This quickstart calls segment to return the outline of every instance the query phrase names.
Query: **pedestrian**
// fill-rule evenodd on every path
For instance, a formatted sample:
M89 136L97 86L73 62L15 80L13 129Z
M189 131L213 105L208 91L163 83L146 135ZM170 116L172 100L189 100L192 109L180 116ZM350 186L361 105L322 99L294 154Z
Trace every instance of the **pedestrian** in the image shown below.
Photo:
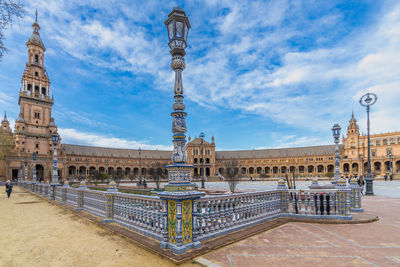
M12 190L13 186L10 181L11 180L7 180L6 185L6 191L8 198L10 197Z
M387 181L387 177L388 179L387 174L385 174L384 179L386 181Z
M363 194L363 191L362 188L363 190L362 185L362 180L361 182L362 176L361 176L357 179L357 183L358 185L361 189L361 193Z
M365 183L364 178L365 177L361 177L361 193L363 196L363 191Z

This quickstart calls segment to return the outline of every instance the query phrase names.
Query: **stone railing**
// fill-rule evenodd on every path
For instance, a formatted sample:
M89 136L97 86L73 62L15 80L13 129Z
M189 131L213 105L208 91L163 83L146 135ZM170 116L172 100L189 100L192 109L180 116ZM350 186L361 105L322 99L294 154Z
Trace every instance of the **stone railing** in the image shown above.
M280 217L293 218L319 219L348 220L352 218L350 211L362 211L360 188L357 184L351 184L347 187L343 180L333 189L288 190L281 179L276 190L240 193L212 196L203 196L190 201L184 201L179 206L173 201L157 196L147 196L122 193L118 192L115 183L111 182L107 191L89 190L84 181L79 188L72 188L67 183L63 186L51 185L47 183L39 183L21 182L20 186L30 191L60 203L70 205L78 210L82 210L103 218L104 222L113 222L131 230L159 241L161 247L165 248L173 236L173 244L178 248L172 252L179 254L185 251L182 247L188 243L193 243L193 248L201 248L201 242Z
M268 191L266 192L260 192L242 193L220 196L206 196L194 201L194 210L193 214L194 222L194 230L193 237L200 241L216 237L243 228L274 218L280 215L281 211L281 204L280 191Z

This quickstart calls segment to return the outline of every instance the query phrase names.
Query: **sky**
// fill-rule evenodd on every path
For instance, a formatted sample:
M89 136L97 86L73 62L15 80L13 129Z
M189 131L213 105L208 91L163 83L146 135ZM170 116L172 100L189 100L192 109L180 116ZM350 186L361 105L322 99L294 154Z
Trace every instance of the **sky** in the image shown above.
M182 6L191 22L185 59L187 68L182 73L187 115L188 134L193 138L204 132L208 141L214 136L217 150L259 149L333 144L331 128L337 122L345 133L353 110L362 132L366 132L366 111L358 102L360 97L367 92L377 93L378 99L371 112L371 133L379 133L400 130L400 1L334 1L287 1L283 0L271 1L216 0L188 1L36 0L23 1L27 14L5 32L5 45L10 49L0 63L0 112L5 109L12 124L19 112L18 95L27 56L26 42L30 36L36 7L41 28L40 34L46 48L45 65L51 81L51 93L54 97L53 115L64 143L109 147L172 150L171 134L174 74L170 67L171 59L164 22L174 6Z

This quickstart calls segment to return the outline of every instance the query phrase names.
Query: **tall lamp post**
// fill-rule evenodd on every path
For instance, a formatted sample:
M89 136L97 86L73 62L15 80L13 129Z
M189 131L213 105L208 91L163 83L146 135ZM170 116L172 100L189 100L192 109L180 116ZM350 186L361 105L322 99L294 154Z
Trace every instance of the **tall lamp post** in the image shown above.
M142 178L141 174L142 176L141 161L141 150L140 146L138 150L139 156L139 185L142 185Z
M389 164L390 162L389 168L390 166L390 177L388 178L392 179L393 175L393 155L391 150L389 150L388 149L387 154L389 157L390 161Z
M32 183L36 183L37 175L36 166L37 152L33 152L32 156L33 162L33 172Z
M204 162L204 155L203 140L205 136L205 135L202 131L199 136L201 139L201 188L204 189L205 189L205 179Z
M332 182L332 184L336 184L341 177L340 170L340 163L339 146L339 142L341 130L341 128L338 124L334 124L333 128L332 126L332 131L334 139L335 147L335 162L334 179Z
M170 13L165 23L168 33L168 43L172 57L171 68L175 73L174 96L173 112L170 114L173 118L172 125L172 129L173 137L172 141L174 146L171 159L172 164L166 167L168 171L168 183L165 187L165 191L158 193L161 199L165 200L167 213L167 224L163 233L163 239L159 245L163 248L168 248L177 254L181 254L190 249L197 248L202 244L197 239L193 217L193 210L194 200L199 198L204 194L195 190L195 184L191 183L191 172L194 166L187 164L186 141L186 134L187 128L185 118L187 115L183 98L182 72L185 68L185 62L184 58L187 45L187 38L190 25L189 21L183 9L176 7Z
M377 100L377 96L373 93L367 93L360 98L359 102L362 106L366 107L367 115L367 126L368 144L368 148L367 173L367 177L365 178L366 184L366 195L374 195L373 188L373 179L371 174L371 170L370 149L370 121L369 116L370 108Z
M58 167L57 150L58 143L59 139L59 136L57 132L55 131L52 135L52 141L54 149L53 154L53 166L52 183L50 184L55 185L59 185Z
M25 184L28 180L28 162L26 159L24 163L25 169L25 178L24 176Z

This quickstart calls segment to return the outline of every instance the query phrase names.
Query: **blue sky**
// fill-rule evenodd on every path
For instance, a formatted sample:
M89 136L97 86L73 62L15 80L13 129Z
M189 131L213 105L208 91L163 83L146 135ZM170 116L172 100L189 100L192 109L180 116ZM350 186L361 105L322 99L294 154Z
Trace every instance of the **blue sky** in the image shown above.
M110 1L96 0L90 1L32 0L25 2L27 15L7 30L5 43L9 50L0 63L0 109L6 109L12 122L18 116L19 108L17 103L21 77L27 60L27 49L25 43L31 34L35 8L39 14L40 34L46 47L45 64L51 80L51 91L55 100L53 113L64 143L128 148L171 149L171 116L173 97L173 73L171 69L166 29L163 23L172 8L179 5L185 9L191 23L183 82L187 112L188 133L193 137L204 131L208 140L214 135L218 150L272 148L332 144L331 128L334 123L339 123L345 131L353 109L360 124L361 131L365 131L365 111L358 103L359 96L367 92L374 92L379 96L371 115L372 133L400 130L400 13L400 3L396 1L232 1Z

